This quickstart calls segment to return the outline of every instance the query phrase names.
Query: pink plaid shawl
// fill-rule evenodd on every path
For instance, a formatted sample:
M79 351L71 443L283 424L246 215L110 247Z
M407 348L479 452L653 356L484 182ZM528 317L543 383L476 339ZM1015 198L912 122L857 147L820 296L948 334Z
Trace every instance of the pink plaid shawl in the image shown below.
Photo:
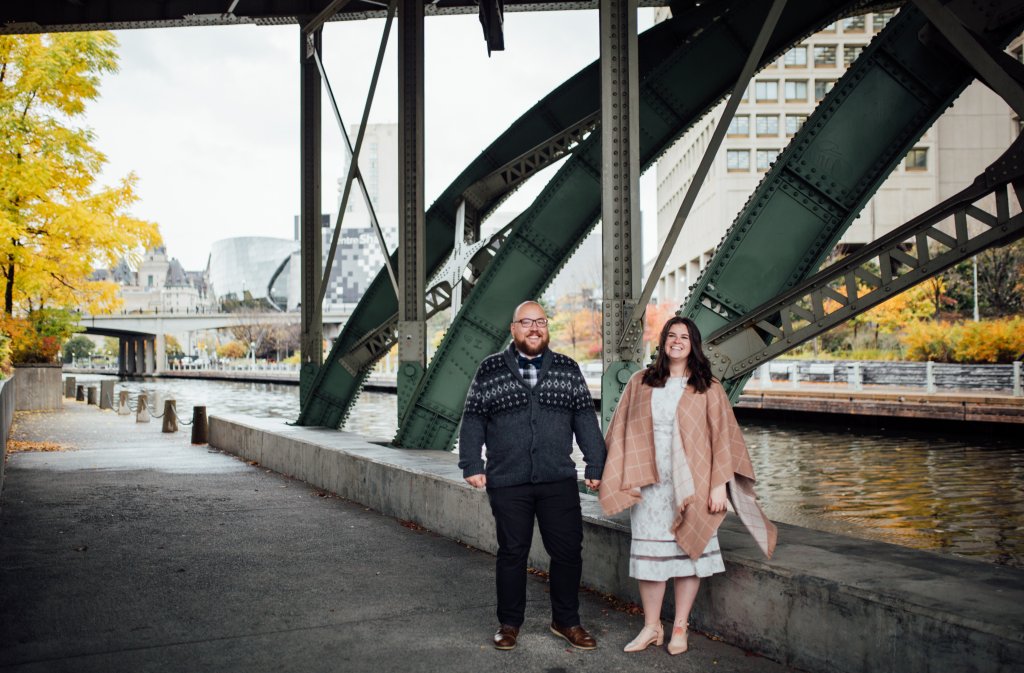
M724 513L711 513L707 505L711 488L726 483L733 507L766 556L770 558L776 544L777 530L758 505L754 491L755 478L747 449L727 396L717 379L705 394L699 394L689 385L681 398L676 413L685 454L694 481L694 495L677 505L679 511L671 528L678 544L691 558L698 559L724 518ZM655 462L653 424L651 412L651 388L642 384L641 371L633 375L625 388L606 436L608 452L599 492L599 500L604 512L611 515L634 505L641 499L640 488L659 481Z

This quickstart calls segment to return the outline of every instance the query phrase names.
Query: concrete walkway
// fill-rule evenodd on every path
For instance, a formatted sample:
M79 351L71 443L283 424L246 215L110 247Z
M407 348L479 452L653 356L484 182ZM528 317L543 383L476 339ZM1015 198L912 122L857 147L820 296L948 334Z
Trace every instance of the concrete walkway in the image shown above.
M70 450L10 454L0 505L0 670L54 672L240 671L352 672L363 671L708 671L779 672L791 669L695 634L689 653L672 658L661 648L627 656L620 649L642 625L642 619L594 593L582 593L582 617L601 643L597 652L576 652L547 632L548 602L545 580L533 576L528 583L528 615L518 649L499 653L488 644L494 628L493 557L204 446L190 446L188 432L162 436L158 421L146 425L80 403L66 402L63 412L18 414L12 438L26 443L59 443Z

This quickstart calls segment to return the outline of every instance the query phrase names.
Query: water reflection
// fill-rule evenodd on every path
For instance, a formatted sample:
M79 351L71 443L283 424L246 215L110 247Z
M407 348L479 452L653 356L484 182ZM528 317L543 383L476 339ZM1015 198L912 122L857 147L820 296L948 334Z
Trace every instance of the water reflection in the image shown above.
M834 429L790 423L744 421L744 431L759 480L758 492L769 516L776 521L915 548L959 554L1004 565L1024 568L1024 447L1018 438L930 436L871 428ZM207 405L209 415L234 413L294 420L298 415L298 387L287 385L167 379L153 382L128 382L120 384L134 396L143 388L164 398L175 397L180 415L187 417L193 405ZM396 425L396 397L392 394L363 392L344 428L376 439L391 439Z
M1024 453L1019 439L937 436L855 428L835 430L796 424L745 422L744 431L759 480L758 492L770 517L778 521L921 549L951 552L1016 567L1024 567Z

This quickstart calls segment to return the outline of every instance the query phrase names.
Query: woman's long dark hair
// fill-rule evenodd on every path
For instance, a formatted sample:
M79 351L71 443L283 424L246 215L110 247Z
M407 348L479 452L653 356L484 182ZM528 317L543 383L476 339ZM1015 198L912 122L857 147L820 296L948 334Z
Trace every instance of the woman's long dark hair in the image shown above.
M649 386L658 388L663 387L670 374L669 367L669 359L667 355L665 346L669 331L673 326L681 324L686 326L689 333L691 350L687 360L687 367L689 372L688 385L692 385L697 392L704 393L711 386L712 378L710 362L704 354L702 348L702 337L695 323L689 318L675 316L667 321L661 331L657 354L653 363L647 367L642 376L642 382Z

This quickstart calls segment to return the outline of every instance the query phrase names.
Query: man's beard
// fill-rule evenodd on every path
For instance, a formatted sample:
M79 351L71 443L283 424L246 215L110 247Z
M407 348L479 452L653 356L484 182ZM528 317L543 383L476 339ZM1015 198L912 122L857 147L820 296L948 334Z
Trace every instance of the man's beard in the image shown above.
M525 355L534 356L541 354L547 348L549 341L549 335L539 335L542 339L537 347L532 347L524 340L514 339L515 344L518 351ZM528 334L525 336L528 337L532 335Z

